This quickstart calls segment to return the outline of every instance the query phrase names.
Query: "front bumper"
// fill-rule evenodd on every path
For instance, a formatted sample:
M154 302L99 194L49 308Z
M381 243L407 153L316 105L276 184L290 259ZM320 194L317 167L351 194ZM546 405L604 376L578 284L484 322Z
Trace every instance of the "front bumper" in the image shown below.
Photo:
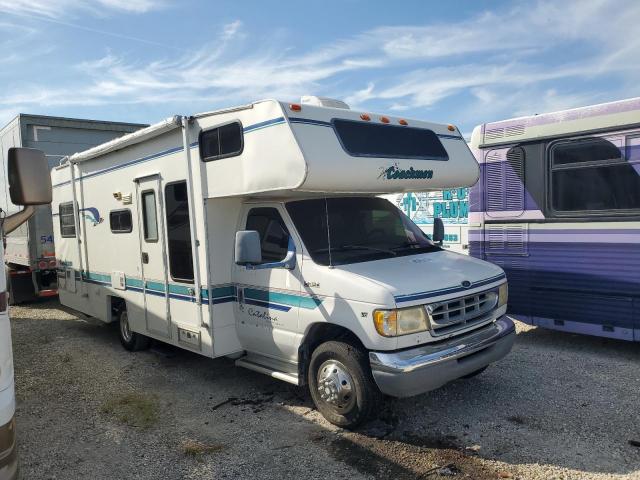
M15 480L18 475L18 466L16 442L15 427L15 422L13 419L8 423L0 427L0 480Z
M476 331L436 344L430 344L406 350L391 352L370 352L369 357L373 376L380 390L385 394L396 397L409 397L433 390L449 382L478 370L506 356L512 348L515 338L515 326L512 320L503 315L496 321Z

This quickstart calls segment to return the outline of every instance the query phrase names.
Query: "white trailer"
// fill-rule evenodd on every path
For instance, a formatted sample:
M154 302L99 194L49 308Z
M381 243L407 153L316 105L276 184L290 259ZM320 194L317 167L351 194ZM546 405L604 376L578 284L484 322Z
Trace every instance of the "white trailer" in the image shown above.
M63 304L107 322L119 321L122 345L131 350L145 348L152 338L211 357L233 356L237 364L297 385L308 385L316 406L329 421L348 428L356 425L373 413L382 394L408 396L431 390L457 378L474 374L508 353L515 339L514 324L505 317L507 289L505 275L498 266L441 249L381 194L445 189L475 184L480 169L456 127L352 111L339 103L315 98L316 105L269 100L188 117L176 117L73 156L52 171L54 228L59 266L60 299ZM439 222L433 240L442 240Z

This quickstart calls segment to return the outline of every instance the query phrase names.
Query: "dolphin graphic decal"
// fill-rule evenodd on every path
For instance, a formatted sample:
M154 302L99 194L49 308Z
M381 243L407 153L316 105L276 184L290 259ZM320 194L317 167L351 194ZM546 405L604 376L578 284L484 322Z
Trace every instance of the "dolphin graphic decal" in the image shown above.
M83 217L91 222L95 226L103 222L104 219L100 216L98 209L94 207L89 207L81 209L80 208L80 212L84 212Z

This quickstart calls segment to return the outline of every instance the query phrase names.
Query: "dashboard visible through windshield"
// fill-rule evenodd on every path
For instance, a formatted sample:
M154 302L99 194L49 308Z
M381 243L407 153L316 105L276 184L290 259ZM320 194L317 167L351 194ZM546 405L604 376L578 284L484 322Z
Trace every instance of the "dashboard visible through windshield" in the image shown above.
M323 198L288 202L286 207L296 227L309 254L316 263L322 265L342 265L442 250L428 238L426 234L395 206L386 200L375 197L342 197L340 198Z

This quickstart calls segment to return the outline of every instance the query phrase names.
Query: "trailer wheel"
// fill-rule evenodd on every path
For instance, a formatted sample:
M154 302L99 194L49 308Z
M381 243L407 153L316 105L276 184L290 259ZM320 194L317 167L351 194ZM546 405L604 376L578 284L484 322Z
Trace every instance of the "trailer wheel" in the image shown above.
M132 331L131 330L129 325L127 309L121 311L119 318L119 337L124 348L130 351L138 351L147 349L150 344L150 338L143 335Z
M378 389L372 376L366 353L361 349L348 343L337 341L329 341L318 346L312 354L308 371L308 384L312 398L319 412L331 423L337 426L350 429L355 427L365 421L373 415L382 399L382 394Z

